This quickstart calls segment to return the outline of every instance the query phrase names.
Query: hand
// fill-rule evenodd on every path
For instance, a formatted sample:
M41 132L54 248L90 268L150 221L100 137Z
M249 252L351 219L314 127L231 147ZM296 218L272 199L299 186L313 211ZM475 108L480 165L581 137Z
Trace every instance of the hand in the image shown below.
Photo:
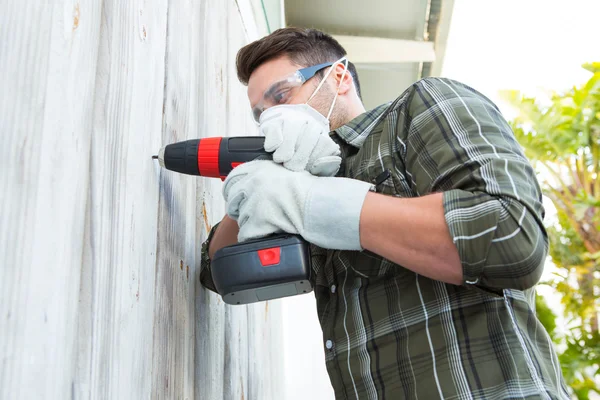
M261 114L259 131L266 137L264 147L266 151L273 152L273 161L280 163L285 167L293 171L308 170L312 175L323 176L334 176L340 168L341 160L339 147L329 135L329 124L326 118L317 111L308 105L300 104L296 105L282 105L269 108Z
M227 214L238 222L240 229L238 238L239 242L282 232L301 235L309 242L324 248L346 250L361 250L359 230L360 215L365 198L372 185L368 183L347 178L325 177L312 176L308 171L293 172L271 161L253 161L237 167L229 174L224 184L223 195L227 203Z

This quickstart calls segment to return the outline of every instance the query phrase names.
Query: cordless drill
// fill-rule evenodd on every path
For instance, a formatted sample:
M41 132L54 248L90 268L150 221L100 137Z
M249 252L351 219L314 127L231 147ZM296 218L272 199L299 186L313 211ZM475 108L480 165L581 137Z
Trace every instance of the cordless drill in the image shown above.
M278 234L225 247L216 251L211 261L212 277L218 292L227 304L245 304L291 296L311 292L313 288L310 277L312 273L308 243L298 235ZM166 169L184 174L225 179L233 169L243 163L255 160L272 160L272 155L264 150L264 137L249 137L214 137L189 140L170 144L160 149L158 155L152 156Z
M168 145L160 149L159 154L152 157L158 160L161 166L169 170L185 174L225 179L231 170L242 163L261 159L272 159L272 155L263 149L265 137L213 137L201 139L196 139L179 142Z

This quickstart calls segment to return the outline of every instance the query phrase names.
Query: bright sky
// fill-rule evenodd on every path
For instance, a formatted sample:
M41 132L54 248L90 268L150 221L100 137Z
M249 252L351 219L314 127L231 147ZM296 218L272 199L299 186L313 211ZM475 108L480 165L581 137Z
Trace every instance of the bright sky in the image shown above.
M455 0L455 4L443 68L442 75L464 82L485 94L499 105L503 112L509 112L498 100L497 91L503 89L515 89L530 92L537 91L541 88L560 90L585 81L590 74L579 66L585 62L600 61L600 32L598 18L600 14L600 0L495 0Z

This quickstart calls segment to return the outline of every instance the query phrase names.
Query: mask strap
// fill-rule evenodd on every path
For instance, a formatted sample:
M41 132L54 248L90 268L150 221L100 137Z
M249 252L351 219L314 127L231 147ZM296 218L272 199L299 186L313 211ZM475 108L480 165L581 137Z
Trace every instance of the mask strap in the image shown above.
M344 60L345 60L345 65L346 69L344 72L344 76L347 69L348 59L347 61L346 57L342 57L331 66L330 69L321 81L310 97L306 102L307 104L316 95L322 86L326 81L328 77L337 65ZM338 90L339 92L339 88L338 86ZM337 94L336 92L336 96L337 98Z
M327 120L329 120L335 105L337 98L338 98L339 90L343 81L348 70L348 60L344 58L345 62L344 68L344 72L343 73L334 98L328 114L327 116Z

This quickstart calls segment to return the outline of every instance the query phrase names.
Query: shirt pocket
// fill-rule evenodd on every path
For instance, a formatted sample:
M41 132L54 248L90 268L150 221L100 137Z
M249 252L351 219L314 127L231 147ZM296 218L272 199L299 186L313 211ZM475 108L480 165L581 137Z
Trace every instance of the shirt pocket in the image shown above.
M413 197L417 195L413 188L411 183L410 175L406 173L403 160L397 152L393 152L387 142L385 143L380 139L366 147L370 148L376 148L376 151L372 151L369 155L361 154L363 149L359 152L352 169L354 171L353 178L362 180L370 183L376 186L376 192L379 193L396 197Z
M412 197L417 196L413 190L405 172L403 164L399 158L392 160L391 157L384 157L368 165L363 172L363 176L358 178L366 181L374 185L377 193L397 197Z

